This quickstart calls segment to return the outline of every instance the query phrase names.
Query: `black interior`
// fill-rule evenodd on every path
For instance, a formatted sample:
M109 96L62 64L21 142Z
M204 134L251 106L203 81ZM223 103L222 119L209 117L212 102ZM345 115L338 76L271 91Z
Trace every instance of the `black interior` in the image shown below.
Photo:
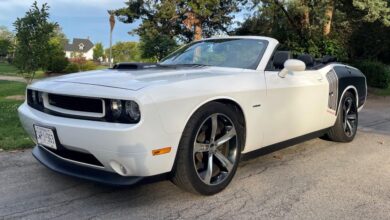
M268 70L282 70L284 67L284 63L289 59L297 59L303 61L306 65L306 69L311 70L319 69L325 66L330 63L337 62L337 58L332 56L327 55L322 58L319 59L315 59L312 55L308 54L302 54L295 56L294 57L290 51L276 51L273 56L268 65Z

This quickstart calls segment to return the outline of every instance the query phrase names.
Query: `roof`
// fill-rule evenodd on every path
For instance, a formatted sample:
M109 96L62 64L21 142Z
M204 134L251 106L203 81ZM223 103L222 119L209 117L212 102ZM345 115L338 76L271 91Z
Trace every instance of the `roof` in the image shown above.
M89 39L73 38L73 43L66 42L64 46L64 49L65 51L78 52L86 53L87 52L94 47L94 45Z

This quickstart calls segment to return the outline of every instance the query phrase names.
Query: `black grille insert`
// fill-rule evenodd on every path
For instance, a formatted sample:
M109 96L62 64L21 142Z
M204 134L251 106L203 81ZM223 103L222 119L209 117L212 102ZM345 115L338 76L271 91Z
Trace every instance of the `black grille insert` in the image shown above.
M70 96L59 95L55 94L48 94L48 100L50 105L61 108L69 110L86 112L99 113L103 113L103 103L102 105L103 100L99 99Z
M44 147L47 150L63 158L71 160L78 162L83 162L81 163L89 164L97 166L104 167L103 164L98 161L97 158L92 155L92 154L75 151L67 149L63 147L60 148L62 149L55 150L50 148Z

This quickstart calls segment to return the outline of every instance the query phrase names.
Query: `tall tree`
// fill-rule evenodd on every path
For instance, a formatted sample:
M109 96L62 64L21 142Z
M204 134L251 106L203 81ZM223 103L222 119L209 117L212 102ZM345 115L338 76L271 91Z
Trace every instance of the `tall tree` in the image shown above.
M239 11L239 4L245 0L195 0L191 1L179 0L164 0L160 1L152 0L127 0L126 7L113 11L116 16L118 16L119 20L125 23L132 23L139 18L143 23L132 33L139 34L141 42L146 41L150 43L160 40L164 41L164 46L159 49L158 45L154 44L156 48L153 53L147 52L143 55L148 55L149 57L160 58L165 55L177 46L177 41L185 42L189 42L193 40L198 40L204 37L208 37L218 32L225 32L228 28L234 18L233 13Z
M93 51L93 58L95 61L100 59L98 58L103 58L104 54L104 49L102 43L96 43L94 48Z
M343 59L353 59L362 58L379 59L384 61L388 60L390 43L388 39L390 28L388 25L388 19L390 5L388 0L315 0L291 0L287 1L277 0L253 0L254 3L258 5L259 11L248 19L236 30L236 34L261 35L271 36L277 38L282 44L282 48L291 50L295 53L310 53L319 57L325 55L333 55Z
M116 44L112 46L112 52L113 58L115 63L122 62L133 62L140 61L140 57L139 44L138 42L117 42Z
M331 30L331 26L333 18L334 8L335 3L334 1L336 0L327 0L326 3L324 17L325 17L325 21L323 27L323 34L324 36L328 36L330 34Z
M68 59L65 57L64 46L64 45L67 41L66 37L62 30L59 26L55 26L53 33L49 41L48 55L48 59L45 66L43 68L47 69L50 72L56 73L60 73L64 71L66 67L69 63Z
M3 58L7 56L10 52L13 46L14 41L14 37L13 33L8 30L7 27L3 26L0 26L0 58Z
M47 67L47 61L49 57L50 46L49 42L54 33L55 28L59 25L49 21L49 5L43 4L40 8L36 2L34 2L30 9L26 12L25 16L16 20L14 24L16 32L17 44L16 48L15 65L24 75L30 83L34 77L35 73L38 69Z

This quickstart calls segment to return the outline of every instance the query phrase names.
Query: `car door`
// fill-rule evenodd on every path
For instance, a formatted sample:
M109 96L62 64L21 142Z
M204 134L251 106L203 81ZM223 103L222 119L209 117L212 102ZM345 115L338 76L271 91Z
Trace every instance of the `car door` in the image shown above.
M317 71L304 71L289 73L284 79L278 75L279 71L265 71L265 75L267 91L266 104L265 109L266 113L264 137L264 146L270 145L304 135L324 128L324 117L326 113L328 94L328 85L325 78Z

